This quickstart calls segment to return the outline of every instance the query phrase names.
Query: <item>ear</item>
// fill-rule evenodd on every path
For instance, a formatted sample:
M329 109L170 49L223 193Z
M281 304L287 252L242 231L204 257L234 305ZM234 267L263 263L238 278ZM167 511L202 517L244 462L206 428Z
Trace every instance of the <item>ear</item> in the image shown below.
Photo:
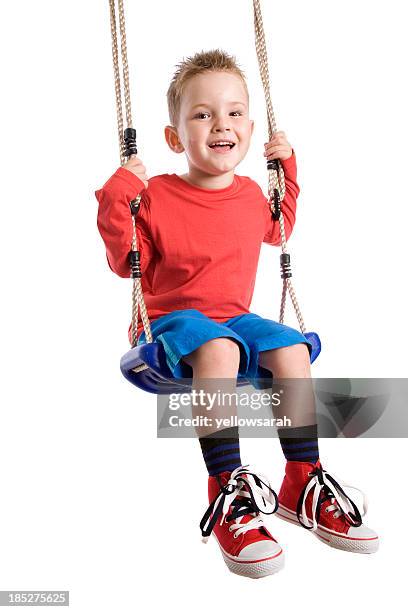
M168 145L173 152L177 153L181 153L185 150L178 136L177 130L174 126L167 125L164 130L165 134L165 138Z

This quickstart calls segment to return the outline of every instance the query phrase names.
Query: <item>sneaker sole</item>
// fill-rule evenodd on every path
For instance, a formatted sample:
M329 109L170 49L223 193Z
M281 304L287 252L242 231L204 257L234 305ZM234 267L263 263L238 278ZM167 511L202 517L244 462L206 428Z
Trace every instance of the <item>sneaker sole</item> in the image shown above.
M353 538L345 535L330 531L319 526L316 531L312 532L318 539L327 545L340 550L363 554L371 554L377 551L379 546L379 538ZM280 504L275 516L299 527L303 527L299 523L296 513L281 505Z
M230 555L223 549L214 532L213 535L217 542L222 553L225 562L229 570L233 573L242 576L256 579L268 576L276 573L284 567L284 557L283 550L270 557L259 559L255 559L250 561L246 560L241 560L237 557Z

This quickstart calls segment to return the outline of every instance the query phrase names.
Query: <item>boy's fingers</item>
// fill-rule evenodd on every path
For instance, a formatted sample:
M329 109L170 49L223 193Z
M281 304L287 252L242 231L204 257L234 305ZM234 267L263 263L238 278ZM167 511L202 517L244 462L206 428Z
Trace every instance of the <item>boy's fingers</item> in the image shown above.
M273 133L272 139L279 137L286 137L286 136L285 132L281 131L280 131ZM267 144L266 142L265 144Z
M288 144L288 142L286 138L282 137L276 137L278 138L273 138L269 143L265 143L264 147L266 149L271 146L275 146L280 144L280 145L284 144Z
M126 163L133 166L134 165L143 164L142 160L135 155L131 155Z
M136 158L131 158L127 163L132 166L142 166L143 164L143 163L140 159Z
M130 167L135 170L137 170L138 173L142 173L146 172L146 169L144 165L140 162L136 164L129 164L129 168Z
M264 155L269 155L275 153L273 152L283 151L287 150L291 148L290 145L286 144L287 145L273 145L269 147L265 150Z
M268 158L266 159L270 159L274 157L278 157L282 154L288 153L289 152L289 148L287 147L279 147L277 148L275 147L273 152L264 152L264 154L262 154Z
M282 146L282 143L275 143L277 144L272 144L268 145L265 149L266 152L275 150L277 148Z

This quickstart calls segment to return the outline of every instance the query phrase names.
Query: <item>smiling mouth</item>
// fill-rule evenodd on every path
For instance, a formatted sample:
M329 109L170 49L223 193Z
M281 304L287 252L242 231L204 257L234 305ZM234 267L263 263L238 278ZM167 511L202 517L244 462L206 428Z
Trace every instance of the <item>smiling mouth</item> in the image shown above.
M211 149L218 152L227 152L231 150L235 147L235 143L226 144L222 144L214 143L216 144L208 145L210 149Z

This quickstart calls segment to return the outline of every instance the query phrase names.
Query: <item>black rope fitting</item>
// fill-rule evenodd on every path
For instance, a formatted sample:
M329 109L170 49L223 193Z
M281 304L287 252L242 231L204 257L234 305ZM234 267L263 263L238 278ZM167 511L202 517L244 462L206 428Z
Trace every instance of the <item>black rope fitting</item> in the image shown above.
M275 221L279 220L280 215L281 211L281 204L279 191L276 189L274 189L274 194L273 198L274 210L272 213L272 217Z
M130 157L132 154L137 155L136 136L136 130L133 128L126 128L124 131L124 139L125 149L124 153L126 157Z
M131 271L131 277L132 279L141 278L142 276L140 261L140 252L137 250L131 250L129 253L129 259Z
M140 198L135 198L137 199L132 200L129 204L132 216L136 216L140 209Z
M292 277L292 274L290 265L290 254L286 253L282 253L280 256L281 278L286 279Z
M267 160L267 169L270 170L275 170L277 173L279 169L278 164L278 160L274 159L276 160Z

